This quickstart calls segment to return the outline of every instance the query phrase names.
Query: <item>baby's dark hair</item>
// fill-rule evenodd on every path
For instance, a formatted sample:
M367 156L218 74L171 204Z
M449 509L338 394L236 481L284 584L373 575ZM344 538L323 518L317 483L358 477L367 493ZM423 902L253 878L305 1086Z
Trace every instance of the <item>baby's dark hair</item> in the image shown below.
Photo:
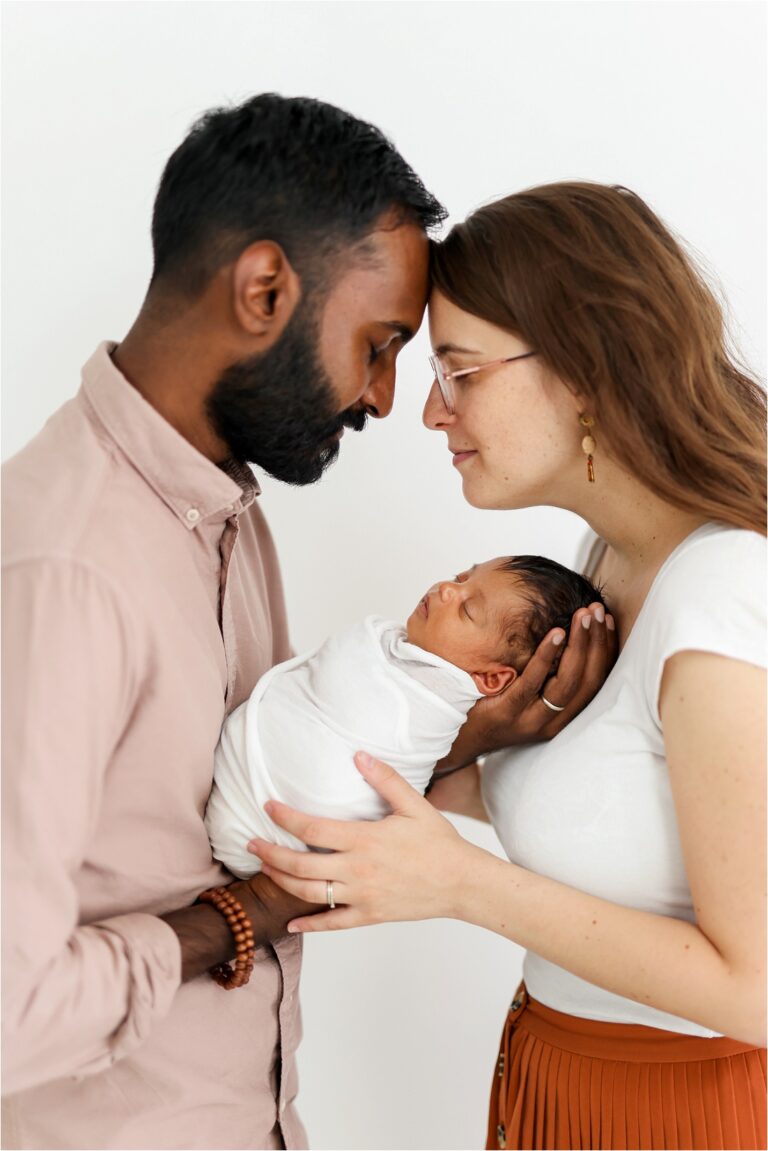
M512 574L529 607L529 611L523 614L518 611L505 622L505 629L509 661L519 672L547 633L554 628L562 628L568 636L573 614L580 608L598 602L608 609L600 589L583 576L550 559L539 556L524 555L505 559L500 565L500 570Z

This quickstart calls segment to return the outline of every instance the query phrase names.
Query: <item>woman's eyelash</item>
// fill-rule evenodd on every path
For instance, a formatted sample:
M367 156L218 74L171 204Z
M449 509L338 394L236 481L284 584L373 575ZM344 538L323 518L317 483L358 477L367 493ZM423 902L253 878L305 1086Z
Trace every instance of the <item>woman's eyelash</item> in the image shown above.
M369 355L368 360L369 364L374 364L381 354L382 349L378 348L372 344L369 344Z

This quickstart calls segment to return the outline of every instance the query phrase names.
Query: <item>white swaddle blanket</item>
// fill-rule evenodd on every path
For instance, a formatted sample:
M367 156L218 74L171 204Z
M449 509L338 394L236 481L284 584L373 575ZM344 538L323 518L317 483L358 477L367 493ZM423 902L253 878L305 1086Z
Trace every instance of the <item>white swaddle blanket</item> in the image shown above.
M359 774L352 755L361 749L390 764L423 794L436 762L448 753L471 707L481 696L469 673L406 641L404 627L373 615L328 639L315 651L277 665L260 679L249 699L233 712L225 722L215 756L214 785L204 819L215 856L240 878L259 871L260 861L246 850L246 842L255 836L303 850L305 845L277 826L268 817L262 807L268 799L277 799L309 814L345 819L378 819L388 813L387 805Z

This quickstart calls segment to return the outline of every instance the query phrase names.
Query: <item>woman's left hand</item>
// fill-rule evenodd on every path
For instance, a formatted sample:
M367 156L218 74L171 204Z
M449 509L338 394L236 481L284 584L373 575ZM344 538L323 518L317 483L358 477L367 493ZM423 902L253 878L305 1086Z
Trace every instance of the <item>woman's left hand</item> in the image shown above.
M301 852L254 839L247 848L263 861L263 871L281 888L313 904L328 905L328 882L332 882L336 909L294 920L287 930L304 932L340 929L397 920L412 920L455 915L461 876L471 867L471 855L482 851L465 841L448 821L391 767L359 752L354 759L362 775L392 808L392 814L380 821L347 822L308 816L273 800L264 806L272 821L309 845L329 850L333 853Z

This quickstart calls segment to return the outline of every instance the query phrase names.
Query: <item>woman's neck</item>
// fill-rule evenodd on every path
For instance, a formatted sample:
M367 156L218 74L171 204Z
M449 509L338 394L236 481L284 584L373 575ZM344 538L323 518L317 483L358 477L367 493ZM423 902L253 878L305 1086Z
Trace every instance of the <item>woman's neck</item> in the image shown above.
M668 503L623 470L604 466L598 481L573 508L608 545L596 573L597 580L603 587L619 624L620 634L626 639L656 575L666 559L685 538L708 520L704 515L685 511Z
M584 484L583 496L571 506L606 543L615 561L629 571L640 573L648 567L658 567L682 540L708 520L705 515L686 511L674 506L655 494L639 481L621 469L605 464L595 486Z

